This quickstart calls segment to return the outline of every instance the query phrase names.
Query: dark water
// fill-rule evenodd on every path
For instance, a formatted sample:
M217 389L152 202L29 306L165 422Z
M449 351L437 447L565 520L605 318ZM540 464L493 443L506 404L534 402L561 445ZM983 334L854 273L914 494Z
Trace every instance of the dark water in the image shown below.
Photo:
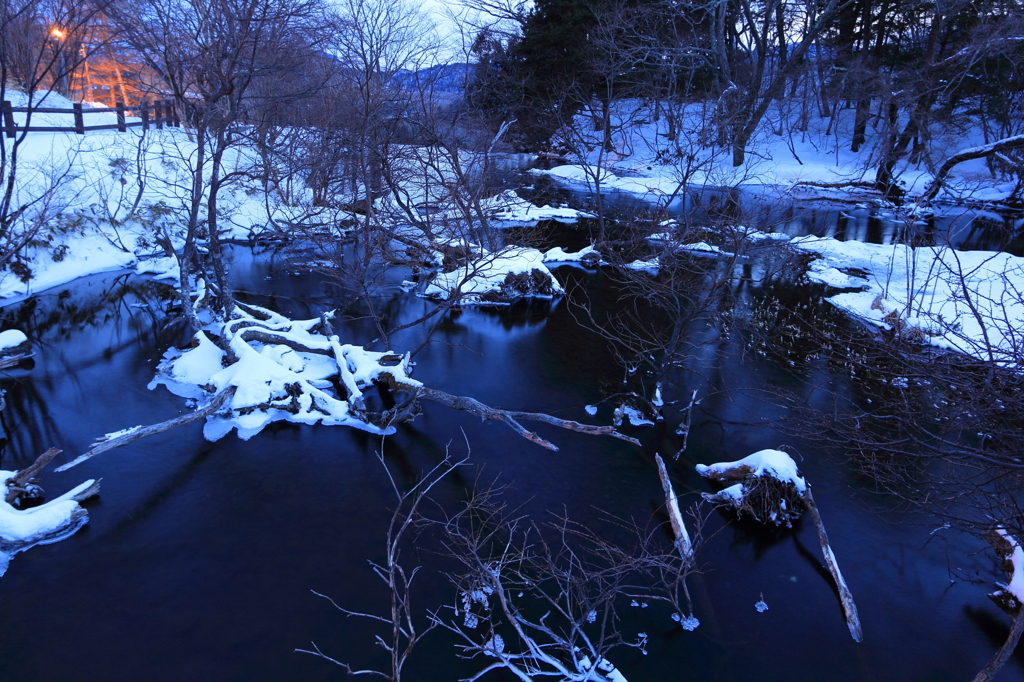
M933 214L918 220L907 220L892 206L815 201L795 201L789 196L772 199L762 192L703 188L698 191L687 191L666 206L657 205L660 217L676 218L696 227L719 224L748 226L762 231L783 233L793 237L808 235L881 244L908 243L918 246L951 246L964 250L1004 251L1024 257L1024 220L1019 211L999 211L960 207L938 206ZM594 194L582 190L559 187L546 178L537 177L530 195L543 202L563 202L594 208ZM622 221L648 213L656 205L628 193L613 191L604 194L604 210Z
M381 664L369 626L339 613L309 590L329 595L348 608L382 613L387 598L366 564L382 558L383 534L393 499L376 453L382 452L400 484L406 485L445 456L471 451L471 466L436 489L439 505L451 508L477 476L505 483L508 503L541 520L560 512L600 530L606 513L647 523L663 502L653 455L678 448L672 407L667 427L628 430L644 447L554 430L541 430L562 449L555 454L531 444L507 429L427 403L422 416L385 440L348 429L279 426L243 443L232 435L216 443L205 443L196 424L102 455L64 474L47 473L43 486L55 494L89 477L103 477L102 499L89 505L91 521L85 529L64 542L18 554L0 583L0 681L208 680L341 680L342 670L292 650L314 641L331 655L361 665ZM692 470L695 463L737 459L761 448L791 444L815 491L835 552L859 607L866 642L852 643L810 523L776 535L711 514L701 561L705 571L690 582L701 627L685 633L658 607L626 613L623 631L649 634L648 656L625 648L611 657L631 682L654 680L966 680L983 666L1006 635L1008 620L984 596L1000 575L982 545L892 512L859 480L809 441L798 441L752 423L781 414L778 407L732 391L703 401L685 457L669 467L688 501L707 487ZM9 374L5 469L19 468L48 446L62 447L72 457L102 433L172 417L184 409L180 398L145 388L164 349L185 339L164 310L160 289L134 278L95 277L4 310L3 327L20 326L36 343L35 367ZM601 338L579 326L565 300L496 310L466 310L446 320L433 343L417 357L416 377L430 386L492 404L588 420L582 406L601 400L600 390L623 379ZM704 382L670 384L668 398L686 396L691 388L800 387L803 379L844 384L823 364L784 366L756 355L738 356L742 342L733 338L708 351L701 365ZM248 256L239 250L234 270L243 297L293 316L313 316L333 305L333 291L314 274L293 275L279 255ZM438 633L422 643L406 673L409 680L456 680L480 668L457 659L450 638ZM419 604L425 610L453 601L453 590L431 570L439 560L427 548L404 555L425 566ZM561 268L560 279L586 289L595 308L614 306L615 290L603 273ZM423 301L395 291L386 306L397 321L425 310ZM367 320L337 323L339 333L357 344L373 337ZM1002 673L1003 680L1024 679L1020 656ZM759 614L753 606L762 595L770 610ZM412 332L398 346L415 343Z

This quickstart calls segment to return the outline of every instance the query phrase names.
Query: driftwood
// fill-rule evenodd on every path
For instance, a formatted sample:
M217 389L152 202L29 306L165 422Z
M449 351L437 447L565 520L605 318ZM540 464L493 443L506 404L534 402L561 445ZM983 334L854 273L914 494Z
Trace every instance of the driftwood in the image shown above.
M0 370L16 366L26 359L31 357L31 353L27 353L23 354L11 355L0 358Z
M39 456L31 465L17 472L15 476L7 481L7 490L4 501L9 504L13 504L19 498L29 494L31 490L32 480L36 478L45 466L49 464L62 450L55 448L50 448Z
M831 573L838 588L842 604L850 633L855 642L863 641L863 634L857 610L851 593L841 573L834 555L831 549L825 529L811 491L811 487L808 482L803 497L805 503L818 532L823 554L827 567Z
M693 560L693 550L691 540L685 526L676 495L673 489L663 459L657 453L655 456L662 485L666 500L666 508L675 538L675 544L682 558L692 564Z
M153 425L136 427L114 438L101 438L85 453L73 460L57 468L56 471L61 472L71 468L95 456L143 438L165 432L174 428L202 419L217 412L235 392L235 387L231 386L220 393L207 405L198 411L177 417L173 419Z
M486 420L503 421L518 434L534 443L553 451L558 451L558 447L522 426L519 420L536 421L549 424L560 428L590 435L607 435L640 446L639 440L620 433L611 426L596 426L583 424L570 420L560 419L544 413L522 412L505 410L488 406L472 398L456 396L434 389L423 387L417 389L417 397L440 403L452 409L470 412Z

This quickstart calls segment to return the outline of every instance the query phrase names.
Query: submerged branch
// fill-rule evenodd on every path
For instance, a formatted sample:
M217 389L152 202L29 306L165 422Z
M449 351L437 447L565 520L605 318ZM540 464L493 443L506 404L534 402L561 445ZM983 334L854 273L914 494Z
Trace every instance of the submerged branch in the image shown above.
M676 494L672 487L670 479L664 462L660 455L656 453L655 457L658 467L659 474L666 499L666 506L675 538L675 544L682 558L691 565L694 559L692 544L681 513Z
M802 496L818 532L823 554L826 564L834 579L838 588L841 601L845 614L850 633L855 642L860 642L864 639L858 613L851 593L839 569L838 564L831 549L825 529L811 491L809 483Z
M553 451L558 451L558 447L521 425L518 420L537 421L555 426L560 428L590 435L607 435L640 446L639 440L620 433L611 426L598 426L582 424L574 421L561 419L542 413L512 411L491 407L469 397L456 396L431 388L422 387L417 389L417 397L440 403L452 409L470 412L486 420L502 421L524 438Z
M114 438L102 440L94 445L89 450L70 462L58 467L56 471L61 472L71 468L97 455L146 437L158 434L189 423L203 419L217 412L235 392L235 386L230 386L213 398L209 404L195 412L180 416L167 421L152 425L136 427Z
M27 492L32 479L36 478L43 468L51 462L62 450L55 448L50 448L39 456L31 465L17 472L16 475L7 481L7 491L5 497L5 501L9 504L13 504L16 500Z

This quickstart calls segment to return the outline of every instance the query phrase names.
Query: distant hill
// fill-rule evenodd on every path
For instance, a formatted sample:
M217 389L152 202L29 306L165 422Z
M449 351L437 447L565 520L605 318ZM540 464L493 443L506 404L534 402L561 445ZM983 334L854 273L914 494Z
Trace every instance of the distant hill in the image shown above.
M454 63L452 64L443 64L415 71L408 71L404 70L397 73L394 78L404 85L416 85L430 86L437 92L454 93L463 93L471 71L471 65L467 63Z

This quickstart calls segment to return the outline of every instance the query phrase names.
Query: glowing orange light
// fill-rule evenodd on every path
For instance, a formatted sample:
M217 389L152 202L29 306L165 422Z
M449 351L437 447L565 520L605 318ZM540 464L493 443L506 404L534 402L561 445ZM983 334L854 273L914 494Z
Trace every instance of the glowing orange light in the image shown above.
M59 39L64 38L66 34L58 28L53 28L51 31L51 35Z

